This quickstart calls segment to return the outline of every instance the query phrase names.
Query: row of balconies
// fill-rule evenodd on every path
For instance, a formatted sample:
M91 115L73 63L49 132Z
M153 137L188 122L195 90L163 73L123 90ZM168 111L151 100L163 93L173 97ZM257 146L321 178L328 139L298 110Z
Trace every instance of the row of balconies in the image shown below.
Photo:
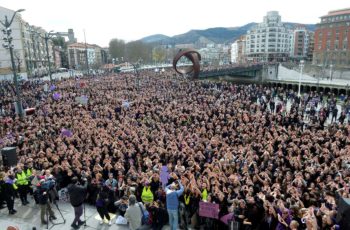
M274 53L289 53L289 50L287 49L267 49L269 50L263 49L251 49L249 50L248 50L247 54L260 53L267 53L265 52Z

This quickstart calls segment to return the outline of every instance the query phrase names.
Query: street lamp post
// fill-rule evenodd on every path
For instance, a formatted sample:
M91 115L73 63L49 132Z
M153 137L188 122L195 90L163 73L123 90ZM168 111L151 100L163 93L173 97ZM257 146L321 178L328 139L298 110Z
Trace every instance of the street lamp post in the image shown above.
M333 74L332 69L333 71L333 64L330 64L330 81L332 81Z
M86 61L87 75L89 75L90 69L89 65L88 50L86 40L85 30L84 28L84 33L85 47L85 57Z
M13 73L13 79L15 86L17 100L16 103L17 110L20 117L22 119L24 115L22 106L21 101L21 97L18 82L16 71L16 68L14 60L13 47L14 47L12 43L13 38L11 37L11 33L12 31L10 27L15 17L16 13L24 11L24 9L20 9L16 11L15 11L10 21L9 22L7 16L5 16L5 22L0 21L0 23L6 28L2 30L5 36L7 36L3 39L6 44L2 44L4 48L9 49L10 53L12 69Z
M52 38L55 34L54 35L53 30L51 30L51 31L47 33L46 32L44 36L43 36L39 33L36 34L41 38L45 40L46 51L46 55L48 63L48 68L50 83L52 83L52 76L51 69L50 58L48 44L48 40Z
M47 56L48 66L49 73L50 83L52 83L52 76L51 69L50 58L48 46L48 40L53 36L52 32L54 31L50 31L49 33L45 33L45 38L44 36L45 41L46 49Z
M300 93L301 89L301 82L303 71L304 64L304 60L301 60L299 65L300 69L299 81L298 92L298 97L302 96L301 95L301 91Z

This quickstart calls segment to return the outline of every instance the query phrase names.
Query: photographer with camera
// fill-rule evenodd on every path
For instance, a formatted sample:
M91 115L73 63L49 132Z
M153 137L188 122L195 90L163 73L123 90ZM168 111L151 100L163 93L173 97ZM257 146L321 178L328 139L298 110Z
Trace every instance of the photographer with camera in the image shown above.
M86 177L81 178L83 179L84 185L80 185L80 184L77 177L73 177L72 179L72 183L68 186L68 191L70 199L70 202L74 209L75 217L71 226L74 229L78 229L81 225L85 224L85 220L81 222L80 217L82 216L83 212L83 203L85 199L86 195L88 182Z
M45 216L47 213L48 211L49 217L49 218L53 220L57 219L51 207L49 199L49 190L53 188L51 187L54 186L52 181L46 181L45 179L41 179L39 184L37 186L36 192L38 197L38 201L40 205L41 209L41 223L44 224L48 224L47 219L46 221Z

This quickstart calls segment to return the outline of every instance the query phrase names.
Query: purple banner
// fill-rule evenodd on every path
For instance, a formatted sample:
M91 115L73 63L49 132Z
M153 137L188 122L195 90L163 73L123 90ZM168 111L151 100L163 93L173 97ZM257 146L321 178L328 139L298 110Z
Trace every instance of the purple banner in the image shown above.
M208 202L199 202L199 216L204 217L212 218L217 219L219 218L219 204L216 204Z
M62 128L61 133L62 136L70 137L74 134L69 130L67 129L63 129Z

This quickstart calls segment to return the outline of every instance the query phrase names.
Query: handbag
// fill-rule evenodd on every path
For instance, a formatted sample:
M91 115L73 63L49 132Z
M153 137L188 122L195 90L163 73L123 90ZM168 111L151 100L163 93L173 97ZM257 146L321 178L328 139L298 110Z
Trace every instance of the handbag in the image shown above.
M150 225L151 223L150 219L150 215L148 211L147 210L143 210L142 205L141 206L138 202L138 205L141 211L142 215L141 221L142 225Z

